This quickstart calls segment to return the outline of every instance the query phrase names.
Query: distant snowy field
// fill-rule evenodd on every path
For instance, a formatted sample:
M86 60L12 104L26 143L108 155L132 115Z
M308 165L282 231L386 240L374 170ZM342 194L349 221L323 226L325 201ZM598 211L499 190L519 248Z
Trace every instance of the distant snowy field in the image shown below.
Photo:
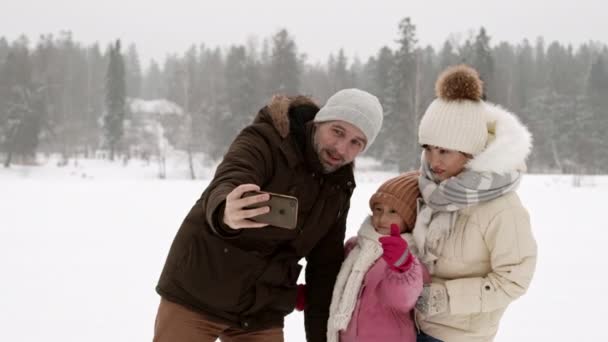
M154 289L169 247L182 219L208 183L214 166L197 167L197 174L205 180L188 181L186 169L167 168L168 180L157 180L156 165L133 161L126 165L88 160L60 169L50 162L44 166L14 166L0 171L0 341L123 342L151 341L155 316L159 299ZM531 213L534 232L539 246L539 258L536 275L528 293L510 306L503 319L496 341L608 341L608 328L604 325L608 312L608 226L605 213L608 193L608 176L583 177L581 187L572 187L572 176L551 176L527 175L518 193ZM358 163L357 184L348 221L347 237L354 235L360 223L368 212L367 201L379 185L394 173L377 171L372 161ZM286 318L286 341L304 341L303 314L295 312Z

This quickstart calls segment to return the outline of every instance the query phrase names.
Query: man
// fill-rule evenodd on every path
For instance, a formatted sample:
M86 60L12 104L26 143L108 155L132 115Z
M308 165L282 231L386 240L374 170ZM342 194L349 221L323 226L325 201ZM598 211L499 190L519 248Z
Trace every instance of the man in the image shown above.
M372 144L382 125L382 106L375 96L357 89L344 89L333 95L321 110L307 97L274 96L270 104L260 110L253 123L244 129L232 143L210 184L184 220L172 245L156 290L162 297L156 320L154 342L213 341L218 337L223 341L283 341L283 318L295 308L297 291L296 282L301 269L298 262L303 256L307 259L306 273L307 291L305 326L308 341L325 341L329 306L335 279L344 257L343 244L347 212L354 187L353 160ZM268 206L255 209L244 208L268 200L268 194L244 197L244 193L257 190L290 195L298 198L298 216L296 230L279 228L252 221L252 217L268 212Z

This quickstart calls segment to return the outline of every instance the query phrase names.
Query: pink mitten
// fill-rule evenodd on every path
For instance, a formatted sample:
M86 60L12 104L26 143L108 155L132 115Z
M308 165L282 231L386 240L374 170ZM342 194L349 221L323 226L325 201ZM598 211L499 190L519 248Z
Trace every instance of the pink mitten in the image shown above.
M394 270L403 272L409 269L413 262L413 257L408 248L408 243L400 236L399 227L395 224L391 224L391 235L382 237L379 240L382 246L384 252L383 252L382 256L389 266Z

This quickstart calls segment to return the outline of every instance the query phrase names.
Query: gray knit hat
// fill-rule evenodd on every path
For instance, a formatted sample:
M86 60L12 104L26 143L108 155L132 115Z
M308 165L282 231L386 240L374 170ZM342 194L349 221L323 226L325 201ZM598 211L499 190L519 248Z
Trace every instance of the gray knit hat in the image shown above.
M383 109L377 97L365 91L353 88L351 89L344 89L339 91L329 98L325 105L319 111L316 115L314 121L319 122L338 120L347 122L359 128L365 135L367 139L365 150L369 148L375 139L381 128L383 119Z

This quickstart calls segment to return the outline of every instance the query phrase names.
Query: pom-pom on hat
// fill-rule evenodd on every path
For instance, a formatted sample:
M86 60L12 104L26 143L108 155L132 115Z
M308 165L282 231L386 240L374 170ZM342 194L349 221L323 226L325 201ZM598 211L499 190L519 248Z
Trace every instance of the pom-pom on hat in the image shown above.
M487 113L487 107L482 99L483 93L483 84L476 70L466 65L458 65L446 69L439 77L435 86L437 98L430 104L421 120L419 128L419 144L424 145L430 145L458 151L470 154L474 156L480 153L485 147L488 140Z

